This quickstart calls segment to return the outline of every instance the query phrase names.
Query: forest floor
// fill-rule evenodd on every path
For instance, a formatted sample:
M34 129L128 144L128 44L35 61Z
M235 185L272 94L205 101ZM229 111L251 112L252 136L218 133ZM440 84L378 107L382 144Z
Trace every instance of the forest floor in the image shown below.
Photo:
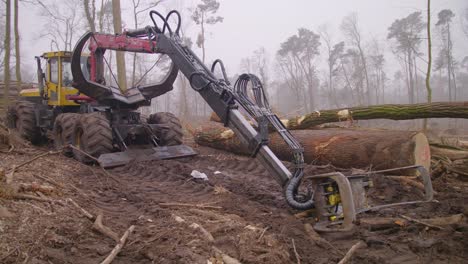
M0 263L101 263L118 242L93 229L93 220L87 219L71 200L95 216L102 213L104 225L111 229L120 237L133 224L135 231L129 235L127 243L112 263L208 263L229 263L234 258L243 263L337 263L351 247L359 241L364 241L368 247L357 250L350 263L468 263L468 225L465 220L468 215L468 181L451 174L445 174L433 180L436 202L387 209L372 213L360 214L359 219L408 216L414 219L422 219L463 214L463 222L438 229L414 222L373 228L360 224L350 233L319 234L332 245L318 242L305 232L305 223L313 224L314 217L301 218L285 203L281 188L255 160L191 144L200 153L196 157L173 160L137 163L105 171L99 167L85 165L59 154L49 154L17 169L13 176L13 185L33 183L54 187L49 194L38 196L38 192L28 192L31 196L43 198L48 201L15 198L0 192ZM47 147L26 147L16 149L9 153L0 153L0 166L8 172L12 167L48 151ZM391 202L402 198L399 184L382 184L371 194L374 198ZM193 169L205 173L209 180L194 179L191 175ZM307 172L314 173L327 171L310 165ZM191 207L176 205L172 203L199 205Z

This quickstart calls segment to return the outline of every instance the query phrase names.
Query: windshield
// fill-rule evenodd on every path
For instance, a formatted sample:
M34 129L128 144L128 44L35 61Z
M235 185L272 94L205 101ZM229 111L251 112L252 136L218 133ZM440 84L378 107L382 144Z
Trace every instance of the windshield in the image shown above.
M71 69L71 63L70 59L63 59L62 62L62 85L67 87L72 86L73 80Z

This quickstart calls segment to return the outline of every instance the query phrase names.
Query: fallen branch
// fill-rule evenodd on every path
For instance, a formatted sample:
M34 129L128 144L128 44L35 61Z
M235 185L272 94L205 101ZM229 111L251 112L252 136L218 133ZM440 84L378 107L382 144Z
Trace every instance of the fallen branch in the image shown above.
M437 217L428 219L424 219L424 222L432 225L441 226L447 226L456 224L460 224L464 222L465 216L464 214L455 214L457 215L453 215L446 217Z
M263 237L265 233L269 228L270 227L265 227L267 228L264 228L261 234L257 240L257 241L261 241L261 240Z
M306 218L313 214L314 212L315 214L315 209L310 209L308 210L307 210L294 214L295 217L300 219L302 218Z
M222 207L218 206L205 205L201 204L195 204L177 203L159 203L159 206L164 207L187 207L194 208L211 209L222 209Z
M36 209L40 211L46 215L49 215L47 216L54 215L50 212L49 212L42 208L31 203L25 202L23 203L26 204L27 204Z
M100 263L103 264L110 264L117 255L121 251L125 244L127 240L129 235L134 231L135 227L134 225L133 225L128 228L120 239L119 242L114 248L108 256Z
M88 219L93 220L94 220L94 216L83 208L76 203L73 199L69 198L65 200L69 202L82 212L82 214L88 218Z
M99 213L92 227L92 229L97 231L107 236L117 242L119 242L119 238L117 234L109 228L103 225L102 221L103 217L103 213Z
M212 242L214 241L214 238L211 233L204 228L200 225L196 223L193 223L189 226L192 228L198 230L202 233L204 237L207 241Z
M35 183L30 184L24 183L20 183L19 186L19 191L22 192L26 192L24 191L31 192L36 192L36 191L40 192L44 194L50 194L56 191L56 189L55 188L50 186L42 185Z
M438 226L430 224L424 221L419 220L403 215L401 215L401 217L409 221L421 224L431 228L442 230L445 228Z
M57 201L52 199L35 196L26 194L22 194L14 193L13 195L12 193L12 198L17 199L29 200L33 200L45 202L57 202Z
M52 179L45 176L38 175L34 175L34 177L36 177L45 181L49 183L58 187L62 188L65 187L61 184Z
M240 264L242 263L238 260L226 254L217 248L213 246L214 247L212 247L216 254L219 254L221 256L222 260L225 264Z
M402 184L406 184L410 186L414 187L422 191L425 191L425 188L423 183L415 180L414 181L415 177L401 176L384 176L387 178L399 181ZM434 191L434 195L438 193Z
M458 214L445 217L438 217L426 219L418 220L408 217L401 216L401 218L381 217L364 218L360 218L359 221L360 225L367 226L371 227L375 229L379 229L390 228L396 225L401 226L405 226L409 224L409 222L414 222L419 221L420 224L433 226L438 229L442 228L446 226L463 223L465 218L463 214Z
M14 171L20 168L21 167L26 165L42 157L49 156L47 155L52 155L61 153L62 150L59 150L55 151L49 151L38 155L32 158L31 159L20 164L15 166L14 164L12 170Z
M304 224L305 230L309 237L310 238L316 243L316 245L325 249L331 249L340 254L343 255L343 253L335 247L329 242L320 236L309 223Z
M99 160L93 156L82 150L70 144L66 146L69 147L79 152L95 161L99 164Z
M15 169L16 171L16 166L14 165L13 164L12 168L9 173L6 174L6 184L8 185L12 183L14 177Z
M430 143L431 154L437 156L449 158L451 160L453 160L468 159L468 151L463 149L453 147L445 145L432 143L431 145Z
M292 240L293 250L298 264L302 263L301 262L300 257L297 251L295 244L294 239L290 239Z
M361 241L360 241L353 245L340 262L337 263L340 264L344 264L348 262L353 256L358 249L365 248L367 247L367 244L365 242Z

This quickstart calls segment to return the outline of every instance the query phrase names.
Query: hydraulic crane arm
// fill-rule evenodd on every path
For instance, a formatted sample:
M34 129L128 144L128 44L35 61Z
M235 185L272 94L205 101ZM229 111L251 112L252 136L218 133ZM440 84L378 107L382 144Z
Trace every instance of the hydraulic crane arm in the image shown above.
M298 189L303 177L303 163L302 148L264 102L263 88L254 75L242 75L235 88L231 87L227 78L221 61L217 60L209 70L195 54L183 42L179 36L181 18L177 11L170 11L166 17L155 11L151 11L150 15L155 26L124 32L123 34L109 35L89 32L80 39L74 50L72 58L72 70L74 81L74 86L81 92L95 99L100 102L109 103L117 102L121 105L142 105L152 98L171 90L179 69L189 81L193 89L197 91L224 123L228 127L232 129L242 143L246 144L255 156L274 177L285 190L285 196L289 205L297 209L306 209L314 207L313 194L299 195ZM135 52L167 54L172 61L168 75L160 83L143 87L132 87L124 94L114 87L106 86L103 76L104 54L106 49ZM268 146L268 124L273 126L292 149L294 168L292 174L275 155ZM250 80L254 90L261 99L256 103L250 101L242 96L242 91ZM88 67L90 79L86 79L81 62L81 55L86 43L91 54ZM258 131L253 127L239 110L239 108L252 115L258 123ZM213 73L216 64L220 64L225 78L217 79ZM174 31L168 21L171 16L176 16L178 21L177 27ZM158 27L154 16L163 22L163 28Z

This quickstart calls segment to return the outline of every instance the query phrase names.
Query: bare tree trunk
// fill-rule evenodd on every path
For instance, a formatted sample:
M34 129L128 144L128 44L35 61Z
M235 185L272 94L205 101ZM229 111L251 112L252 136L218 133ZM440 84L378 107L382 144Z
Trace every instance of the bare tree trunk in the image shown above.
M411 51L408 51L408 66L409 84L409 89L408 93L409 99L409 103L412 104L414 103L414 87L413 70L412 55Z
M452 91L451 70L450 63L451 65L450 58L450 52L448 47L447 52L447 71L448 83L449 97L449 101L452 101Z
M95 21L95 0L91 0L92 2L92 10L89 10L89 0L84 0L83 2L85 14L87 19L89 28L92 32L96 32ZM102 10L101 11L102 13Z
M416 56L413 56L413 60L414 76L415 98L415 103L418 103L419 101L419 97L418 80L417 65Z
M431 27L431 0L428 0L427 15L427 27L428 47L428 64L426 78L427 101L429 103L433 102L432 101L432 90L430 84L431 73L432 63L432 48Z
M187 93L187 80L185 77L181 77L180 80L181 89L180 108L180 117L181 115L184 119L188 119L189 118L188 114L189 114L188 108Z
M99 32L103 32L104 20L104 10L103 12L104 6L104 0L101 0L101 5L99 15Z
M202 12L201 23L200 22L201 27L202 43L201 41L202 53L202 62L205 63L205 38L204 21L204 12Z
M367 104L370 105L371 105L371 101L370 90L368 74L367 65L366 61L365 56L361 47L360 43L359 42L358 47L360 55L363 65L365 76L366 83L366 87L367 91L366 92L367 100Z
M116 54L116 58L118 77L119 87L122 92L125 92L127 89L126 70L125 57L125 53L117 50ZM114 34L118 34L122 33L122 24L121 15L120 0L112 0L113 13L114 23Z
M19 29L18 19L19 13L18 0L14 0L14 23L15 43L15 56L16 62L15 71L16 75L17 87L22 87L21 66L20 46Z
M202 38L203 38L201 45L202 47L202 61L204 65L205 63L205 58L206 54L205 47L205 40L204 17L205 12L202 12L201 29ZM202 100L203 107L202 108L202 112L203 110L202 116L205 116L207 113L207 104Z
M430 103L432 102L432 90L430 84L431 73L432 63L432 48L431 27L431 0L427 0L427 27L428 49L428 63L426 76L426 80L427 102ZM427 132L427 119L424 119L423 130Z
M5 32L4 47L5 51L4 58L4 83L5 83L3 103L6 114L8 108L9 102L9 97L8 99L10 92L9 93L10 83L10 31L11 25L10 21L11 15L11 2L10 0L6 0L5 3L6 8L5 19Z
M135 86L136 70L137 54L135 51L133 54L133 61L132 78L132 86ZM133 6L134 24L134 28L137 29L138 27L138 18L137 9L139 2L139 0L137 5L134 0L133 2Z
M353 105L355 102L354 94L353 89L352 84L351 84L346 70L343 63L341 61L341 65L342 67L343 73L345 77L346 82L349 89L349 93L351 94Z

